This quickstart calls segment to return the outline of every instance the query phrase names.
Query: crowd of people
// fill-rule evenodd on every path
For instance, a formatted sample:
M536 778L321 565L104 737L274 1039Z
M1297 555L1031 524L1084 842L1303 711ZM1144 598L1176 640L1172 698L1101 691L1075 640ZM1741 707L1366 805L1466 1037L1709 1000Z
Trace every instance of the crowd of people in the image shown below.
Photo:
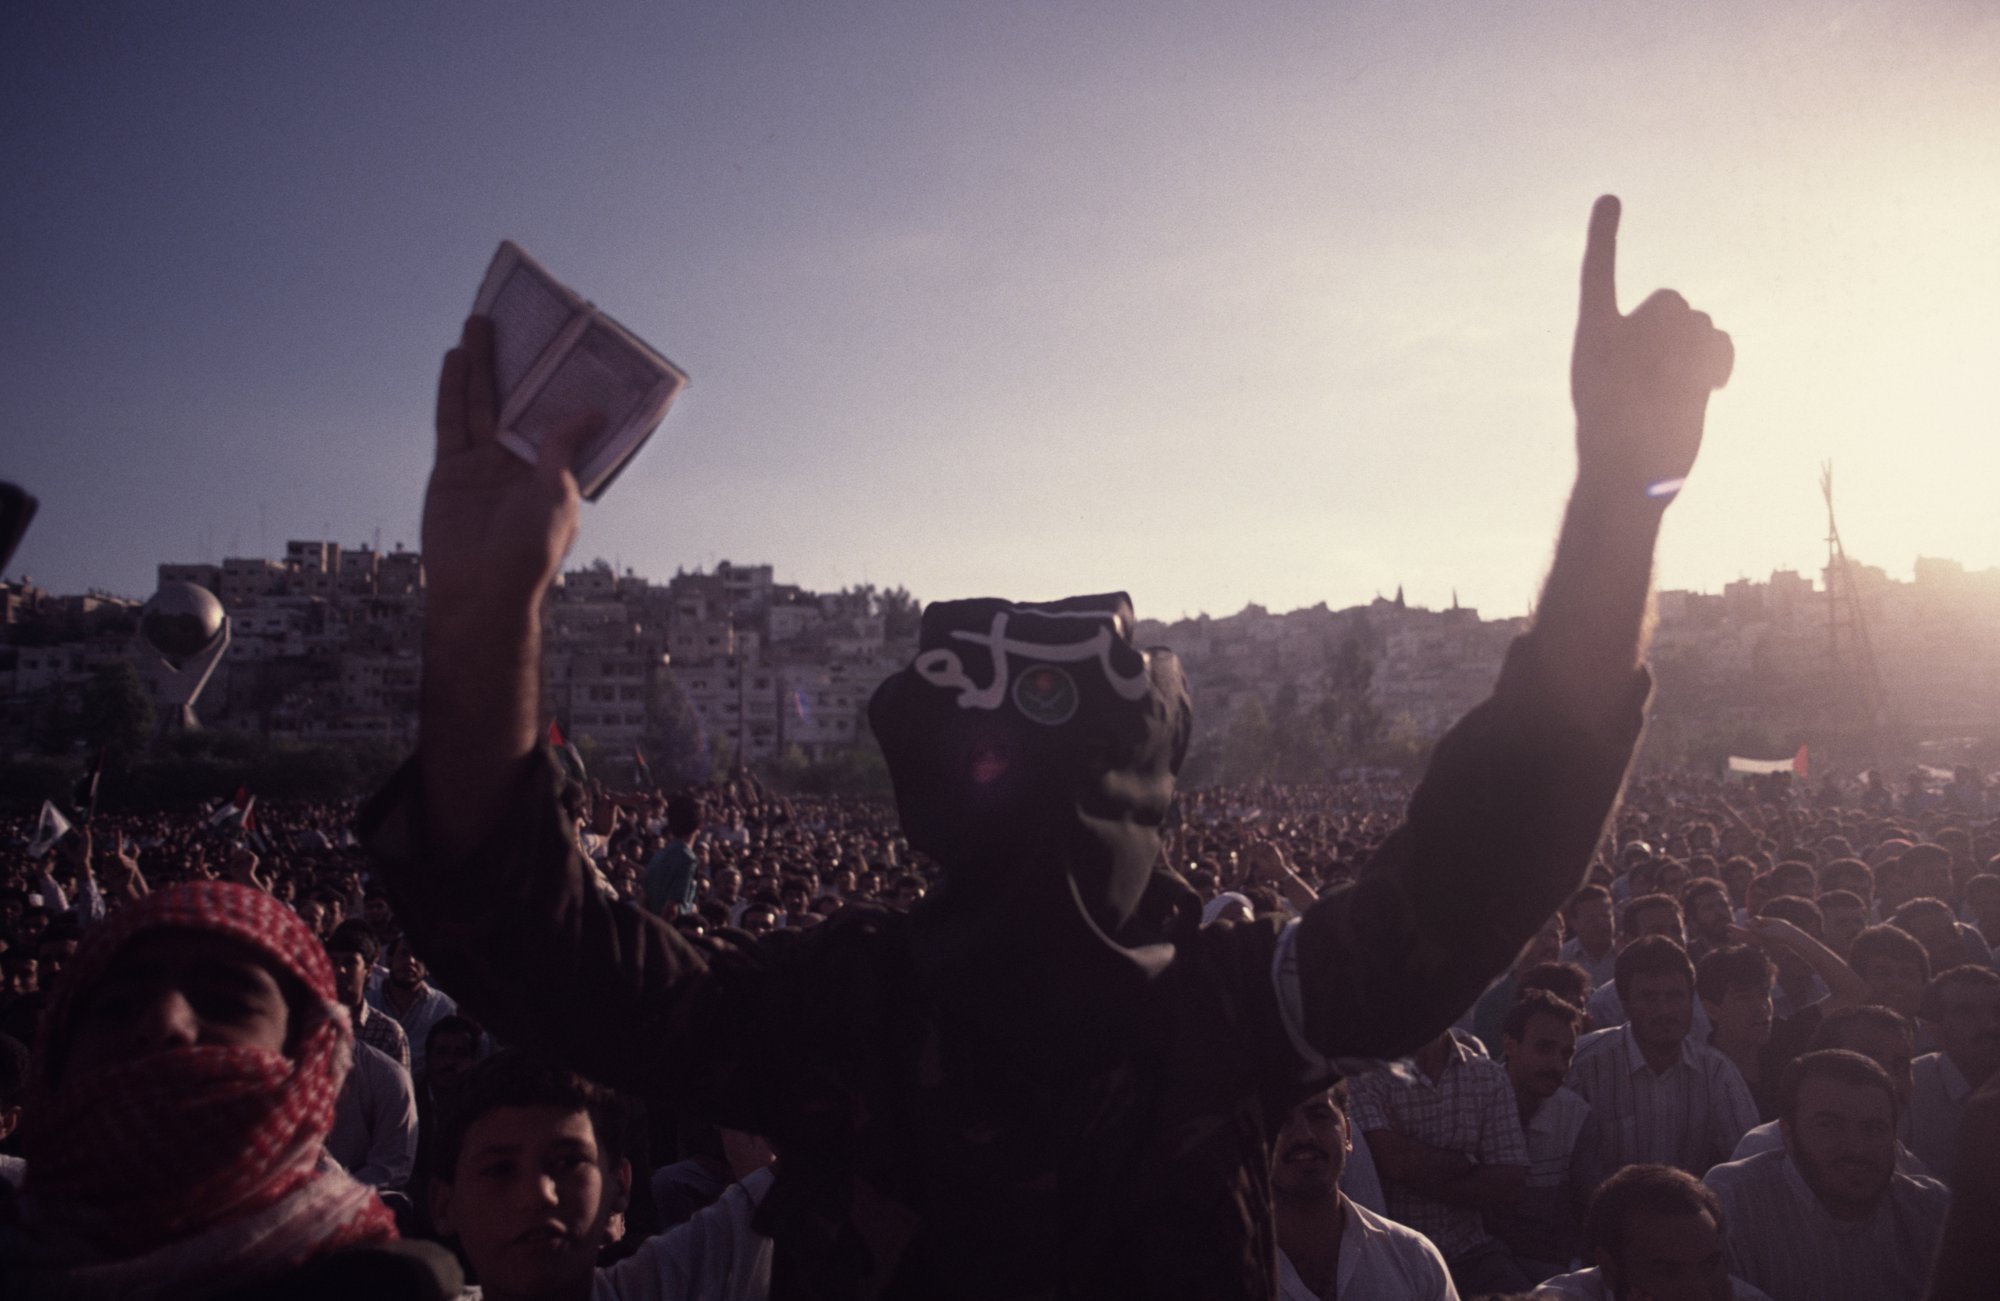
M1742 1297L1922 1296L1960 1160L1968 1099L2000 1071L2000 817L1930 792L1870 806L1860 786L1770 791L1680 777L1635 781L1590 878L1459 1023L1392 1068L1360 1072L1293 1107L1277 1138L1272 1176L1283 1296L1712 1296L1721 1277ZM353 803L262 804L254 831L215 827L209 808L99 815L38 859L27 856L33 819L14 819L1 872L0 1172L18 1193L36 1140L18 1128L31 1081L30 1044L74 1056L146 929L120 927L170 887L234 887L278 906L246 931L204 914L195 928L240 940L345 1016L348 1066L326 1117L322 1158L372 1193L406 1237L445 1243L491 1296L536 1295L565 1268L582 1280L603 1269L620 1296L751 1295L769 1273L753 1214L772 1183L770 1144L699 1116L653 1112L495 1037L434 984L355 839ZM907 912L936 883L936 867L906 844L888 805L848 798L783 798L746 775L669 796L590 783L565 788L568 828L602 892L655 913L711 950L783 944L856 904ZM1367 871L1411 791L1379 779L1324 788L1226 788L1184 792L1165 852L1212 927L1298 913ZM596 1201L549 1198L549 1249L523 1253L504 1182L589 1165L600 1171ZM126 1187L120 1214L142 1214L136 1192L180 1202L240 1154L176 1151L162 1189L134 1189L128 1155L107 1171ZM56 992L80 960L113 977L109 992L64 1009ZM85 1171L79 1214L103 1210Z
M1592 209L1571 367L1578 473L1530 629L1511 646L1491 695L1442 736L1415 786L1364 780L1333 789L1176 790L1194 722L1188 684L1171 649L1139 647L1122 592L1036 603L974 598L927 606L912 661L875 688L867 717L894 784L895 806L779 798L746 776L700 791L615 791L578 780L543 746L541 604L580 526L573 461L606 417L583 410L542 431L532 466L500 445L493 322L473 316L442 365L424 528L427 603L419 746L364 805L100 815L50 848L42 825L3 851L0 1130L11 1151L0 1280L8 1297L733 1298L1101 1298L1560 1297L1954 1301L1990 1293L2000 1201L2000 973L1992 968L2000 831L1976 775L1946 792L1723 787L1694 777L1628 782L1653 684L1643 665L1653 549L1735 359L1730 339L1670 290L1622 312L1615 293L1616 199Z

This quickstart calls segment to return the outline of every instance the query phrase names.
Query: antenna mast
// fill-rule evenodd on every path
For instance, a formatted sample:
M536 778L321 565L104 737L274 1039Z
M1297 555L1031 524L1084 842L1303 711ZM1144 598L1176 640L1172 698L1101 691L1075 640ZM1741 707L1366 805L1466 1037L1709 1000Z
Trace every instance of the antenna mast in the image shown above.
M1827 559L1825 575L1828 620L1827 643L1828 713L1832 733L1860 759L1875 764L1885 719L1884 690L1854 572L1839 535L1835 513L1832 461L1821 465L1820 486L1827 513Z

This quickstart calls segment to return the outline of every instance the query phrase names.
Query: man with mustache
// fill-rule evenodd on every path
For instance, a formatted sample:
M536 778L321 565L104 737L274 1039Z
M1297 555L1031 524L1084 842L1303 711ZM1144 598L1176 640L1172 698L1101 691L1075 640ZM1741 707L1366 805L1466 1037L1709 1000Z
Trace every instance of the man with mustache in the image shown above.
M1581 1011L1546 991L1529 989L1508 1013L1501 1039L1506 1074L1512 1084L1527 1145L1528 1170L1524 1189L1512 1205L1487 1213L1486 1225L1507 1247L1530 1282L1539 1283L1564 1270L1582 1247L1582 1215L1602 1175L1595 1153L1597 1135L1589 1123L1590 1105L1564 1083L1572 1062L1582 1020Z
M1312 1096L1292 1109L1277 1136L1271 1178L1279 1257L1279 1301L1316 1301L1328 1297L1391 1297L1456 1301L1457 1294L1441 1254L1424 1235L1355 1204L1338 1187L1353 1141L1346 1114L1348 1102L1346 1080Z
M1755 1104L1739 1072L1728 1058L1700 1038L1689 1038L1694 1008L1694 972L1679 942L1664 936L1647 936L1634 941L1619 955L1615 985L1631 1017L1627 1024L1588 1034L1580 1041L1569 1085L1591 1104L1593 1124L1607 1170L1638 1163L1670 1164L1697 1176L1729 1156L1744 1134L1758 1122Z
M1923 993L1922 1016L1935 1030L1943 1050L1918 1057L1912 1065L1913 1083L1909 1146L1931 1171L1943 1179L1950 1180L1966 1099L2000 1068L2000 974L1987 968L1965 965L1946 971L1933 978Z
M1784 1152L1769 1152L1711 1169L1704 1181L1720 1198L1726 1248L1732 1272L1779 1301L1916 1301L1923 1293L1949 1197L1942 1183L1896 1171L1897 1100L1895 1086L1879 1065L1857 1053L1837 1049L1808 1053L1787 1066L1780 1088Z

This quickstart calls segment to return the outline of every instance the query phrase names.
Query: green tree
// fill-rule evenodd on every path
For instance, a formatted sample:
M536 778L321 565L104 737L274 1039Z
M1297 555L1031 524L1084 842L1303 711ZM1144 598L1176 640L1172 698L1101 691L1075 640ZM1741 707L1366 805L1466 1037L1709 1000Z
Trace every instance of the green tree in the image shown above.
M82 738L91 749L102 749L120 761L128 761L148 748L157 724L157 714L132 665L123 660L98 666L82 690L79 725Z
M712 769L700 722L684 691L668 672L658 672L649 687L645 727L639 743L655 782L668 792L709 778Z
M884 636L891 641L912 639L916 636L920 625L921 605L906 588L899 585L878 593L875 598L875 611L884 620Z

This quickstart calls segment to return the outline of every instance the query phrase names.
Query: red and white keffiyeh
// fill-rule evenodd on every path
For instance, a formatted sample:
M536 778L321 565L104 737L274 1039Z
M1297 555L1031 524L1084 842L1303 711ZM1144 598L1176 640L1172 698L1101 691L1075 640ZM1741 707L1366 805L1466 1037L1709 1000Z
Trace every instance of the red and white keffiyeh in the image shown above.
M64 1274L64 1290L134 1295L172 1290L174 1275L200 1278L204 1290L271 1277L328 1250L395 1237L393 1218L375 1195L321 1159L336 1099L351 1061L352 1031L335 998L329 964L318 938L291 910L260 890L206 880L157 891L93 928L60 983L43 1022L26 1100L27 1179L24 1189L36 1263ZM306 987L315 1006L302 1029L295 1027L289 1055L238 1047L193 1046L170 1049L56 1081L78 1003L134 937L168 928L223 935L251 945Z

